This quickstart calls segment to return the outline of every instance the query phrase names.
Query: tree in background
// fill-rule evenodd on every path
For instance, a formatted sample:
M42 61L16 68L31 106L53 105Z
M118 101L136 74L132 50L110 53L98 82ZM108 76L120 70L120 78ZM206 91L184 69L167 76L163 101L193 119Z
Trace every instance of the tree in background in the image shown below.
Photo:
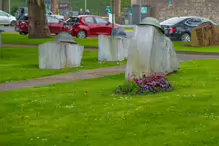
M15 16L18 9L18 6L13 6L11 9L11 15Z
M121 3L122 9L123 12L124 10L124 8L130 8L131 6L131 0L122 0L122 5Z
M29 34L29 38L49 38L50 36L50 31L48 25L48 21L47 21L45 5L43 0L28 0L28 6L29 24L29 29L28 27Z

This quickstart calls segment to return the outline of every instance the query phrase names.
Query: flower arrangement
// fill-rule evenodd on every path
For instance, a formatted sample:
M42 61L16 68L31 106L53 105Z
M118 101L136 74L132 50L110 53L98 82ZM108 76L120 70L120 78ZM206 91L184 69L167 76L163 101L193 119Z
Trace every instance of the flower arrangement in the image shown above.
M165 73L155 73L150 76L146 76L145 73L141 78L137 78L134 74L133 76L129 76L128 80L121 86L120 86L115 90L115 94L120 95L144 95L152 93L154 94L160 92L165 92L172 91L173 89L173 88L168 81L166 77L169 75Z

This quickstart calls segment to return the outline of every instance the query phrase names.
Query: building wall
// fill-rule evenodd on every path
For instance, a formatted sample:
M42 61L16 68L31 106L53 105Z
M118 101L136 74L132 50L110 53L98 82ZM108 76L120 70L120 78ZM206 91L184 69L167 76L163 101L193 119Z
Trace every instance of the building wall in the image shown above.
M152 6L152 17L154 17L160 20L161 21L168 18L176 16L200 16L204 17L209 18L219 23L219 0L172 0L173 4L171 7L169 4L169 0L132 0L132 4L148 4Z

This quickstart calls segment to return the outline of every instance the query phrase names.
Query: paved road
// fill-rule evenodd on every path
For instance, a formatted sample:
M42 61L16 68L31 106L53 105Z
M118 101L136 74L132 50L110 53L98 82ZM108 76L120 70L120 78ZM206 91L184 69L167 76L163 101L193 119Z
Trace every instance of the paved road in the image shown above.
M219 56L217 55L196 55L182 54L177 54L179 60L182 62L193 60L208 59L215 59L219 60Z
M2 30L6 32L15 32L15 31L14 27L4 27L0 28L0 30Z

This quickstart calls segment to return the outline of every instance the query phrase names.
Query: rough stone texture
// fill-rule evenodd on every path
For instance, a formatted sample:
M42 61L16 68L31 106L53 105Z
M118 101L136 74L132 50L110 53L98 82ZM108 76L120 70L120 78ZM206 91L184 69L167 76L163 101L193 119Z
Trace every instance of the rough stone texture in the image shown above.
M152 26L149 26L142 25L138 26L135 33L137 34L131 41L128 55L128 59L126 71L126 76L127 80L130 76L136 75L135 76L140 78L141 76L145 74L149 76L154 73L161 72L171 72L176 71L180 68L180 64L175 51L172 41L163 34L160 33L158 29Z
M59 69L76 67L80 66L81 61L84 49L84 47L79 45L73 44L63 43L50 42L40 45L39 46L39 68L42 69Z
M112 37L110 36L99 35L98 40L98 60L101 61L124 61L127 56L128 52L129 42L127 38Z
M173 0L173 4L171 7L169 4L169 0L132 0L132 4L148 4L152 6L152 17L154 17L161 21L167 19L171 17L182 16L200 16L211 19L218 23L219 23L219 0Z

